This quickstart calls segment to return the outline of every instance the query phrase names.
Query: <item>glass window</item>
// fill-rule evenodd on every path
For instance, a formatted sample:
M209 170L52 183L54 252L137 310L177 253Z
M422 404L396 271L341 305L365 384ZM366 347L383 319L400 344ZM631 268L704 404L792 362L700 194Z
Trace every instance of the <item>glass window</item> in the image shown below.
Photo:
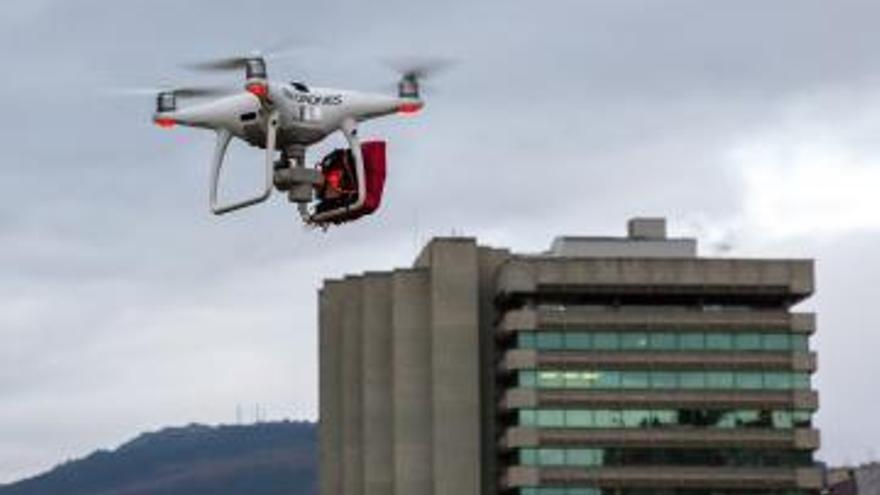
M554 410L550 409L548 410L543 410L539 411L537 420L538 426L545 427L560 427L564 426L564 411L560 410Z
M792 388L799 390L806 390L810 389L810 375L806 373L792 373Z
M538 332L536 336L537 349L563 349L562 334L558 332Z
M706 340L706 348L710 350L729 350L733 348L733 342L732 335L727 333L708 333Z
M598 464L599 455L598 454L597 449L570 449L567 453L567 465L584 466L594 466Z
M808 411L793 411L792 416L793 426L797 428L810 428L812 425L811 416L812 418L812 413Z
M518 419L519 425L524 426L532 426L536 425L537 421L537 414L535 410L531 409L520 409L518 415Z
M764 334L764 350L781 351L790 349L790 339L788 334Z
M589 410L568 410L565 414L565 425L570 427L585 428L589 428L594 426L593 411Z
M678 424L678 412L674 410L656 410L652 412L652 420L653 424L658 425L674 425Z
M533 465L537 464L537 449L519 449L519 463L522 465Z
M652 372L650 376L651 382L651 388L656 389L674 389L678 387L677 378L677 374L673 372Z
M518 375L519 387L534 387L537 385L537 381L536 372L532 371L519 371Z
M622 419L621 412L617 410L595 410L595 423L598 428L617 428L622 426Z
M621 373L616 371L598 371L597 387L601 388L612 389L620 387Z
M599 350L615 350L619 349L619 335L615 333L606 333L597 333L593 335L593 348Z
M716 427L721 428L733 428L737 427L738 419L735 411L726 411L721 413L720 417L716 420Z
M646 428L651 426L652 422L652 415L650 411L646 410L627 410L622 412L622 421L624 426L628 428Z
M705 388L706 384L705 380L706 377L704 372L692 372L679 372L679 383L681 388L686 389L698 389Z
M582 378L586 373L574 371L567 371L563 372L563 376L564 384L565 388L587 388L588 384Z
M631 389L645 389L649 388L649 377L648 372L632 371L628 371L626 372L621 372L621 387Z
M740 372L735 374L736 388L741 389L759 389L763 387L762 373L756 372Z
M761 416L759 411L749 410L742 410L736 412L737 424L738 427L745 427L758 426Z
M786 390L791 389L792 382L791 381L791 374L787 372L766 372L764 375L764 381L763 385L765 389L780 390Z
M577 350L590 350L592 346L592 335L588 333L578 332L572 332L564 334L565 346L566 349Z
M533 332L519 332L517 335L517 347L523 349L532 349L536 347L535 336Z
M565 384L566 388L595 388L599 386L598 384L600 376L600 373L595 371L584 371L580 372L565 372Z
M705 348L705 335L701 333L686 333L679 335L679 345L682 350L701 350Z
M635 333L625 333L621 335L621 349L626 350L642 350L648 348L648 338L647 333L637 332Z
M729 389L734 388L734 376L733 372L706 372L706 386L710 389Z
M568 488L566 495L601 495L601 490L597 488Z
M562 449L538 449L538 464L544 466L564 465L565 461L565 451Z
M565 385L563 373L555 371L538 371L538 386L545 388L563 388Z
M762 349L761 335L754 333L742 333L734 335L734 348L738 350L756 351Z
M807 352L809 349L808 336L804 335L790 335L791 343L791 347L793 351L803 352Z
M520 425L547 428L625 428L630 429L663 428L685 425L694 427L730 429L735 428L774 428L778 429L803 428L811 428L811 411L767 410L748 409L743 410L688 409L674 410L601 410L579 409L567 410L557 409L519 410Z
M652 333L649 337L649 344L651 349L658 350L677 350L677 335L673 333Z
M787 411L772 411L772 417L773 427L785 429L792 428L793 425L791 412Z

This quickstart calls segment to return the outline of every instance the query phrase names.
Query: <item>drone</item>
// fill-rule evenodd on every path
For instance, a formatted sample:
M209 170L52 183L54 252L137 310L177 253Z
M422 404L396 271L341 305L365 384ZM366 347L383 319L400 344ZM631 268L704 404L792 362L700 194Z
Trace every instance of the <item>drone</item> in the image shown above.
M420 80L429 72L429 67L411 67L402 69L396 95L384 95L337 89L311 87L299 81L285 82L269 79L266 60L262 55L218 59L198 64L192 68L216 71L245 71L244 90L231 91L208 87L184 87L160 90L156 98L156 110L152 121L161 128L172 128L178 125L210 130L216 132L216 142L211 164L209 205L212 213L221 215L267 201L274 189L287 194L289 201L296 204L301 219L307 225L324 227L349 222L376 211L381 202L386 172L386 147L384 141L360 141L357 128L361 122L392 115L414 115L425 106L420 94ZM251 197L224 203L219 198L221 173L229 145L234 137L265 151L264 161L265 181L261 191ZM314 145L339 131L348 143L348 149L337 149L325 156L312 168L306 166L306 150ZM192 97L211 98L205 101L178 108L178 99Z

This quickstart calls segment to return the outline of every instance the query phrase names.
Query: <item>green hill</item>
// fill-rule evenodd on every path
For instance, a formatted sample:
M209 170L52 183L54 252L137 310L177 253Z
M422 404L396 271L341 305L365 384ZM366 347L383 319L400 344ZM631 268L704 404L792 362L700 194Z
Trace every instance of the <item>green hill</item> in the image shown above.
M157 432L144 434L112 451L98 451L84 458L62 464L43 474L8 485L0 485L0 495L283 495L312 495L316 493L317 450L315 425L307 422L285 422L213 427L199 425L164 429Z

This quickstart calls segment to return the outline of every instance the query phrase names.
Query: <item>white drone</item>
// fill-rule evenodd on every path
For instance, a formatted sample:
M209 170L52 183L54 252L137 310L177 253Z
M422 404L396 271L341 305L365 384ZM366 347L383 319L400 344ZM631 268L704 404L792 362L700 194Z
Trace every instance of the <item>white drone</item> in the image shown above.
M310 87L298 82L269 81L265 60L261 55L236 57L199 64L195 68L207 70L245 70L245 91L231 93L213 88L180 88L159 91L154 122L163 129L181 125L214 130L217 135L210 182L210 208L213 213L219 215L263 202L271 195L273 187L288 193L289 201L297 203L301 217L306 224L323 226L352 220L373 211L381 198L385 170L384 143L365 154L368 144L359 142L357 127L360 122L393 114L414 114L423 108L418 81L428 72L426 67L403 70L396 96L381 95L334 89ZM265 151L265 185L261 193L253 197L224 204L217 200L221 171L228 146L233 136ZM305 153L307 148L337 131L343 134L351 148L329 154L316 169L306 168ZM177 107L177 97L218 97L212 100L183 108ZM276 162L275 155L279 150L282 158ZM317 195L318 202L310 207ZM382 177L370 177L371 173Z

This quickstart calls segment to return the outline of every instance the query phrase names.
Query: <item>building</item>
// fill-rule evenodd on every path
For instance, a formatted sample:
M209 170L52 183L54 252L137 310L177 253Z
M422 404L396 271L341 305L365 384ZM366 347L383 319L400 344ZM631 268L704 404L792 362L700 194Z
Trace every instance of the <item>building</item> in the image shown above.
M561 237L543 254L520 254L479 245L470 238L435 238L425 247L411 268L327 280L320 292L320 482L322 495L510 495L773 494L819 493L823 472L812 460L820 438L810 421L819 401L809 382L817 362L807 343L815 328L815 315L791 310L813 292L813 262L806 260L698 258L695 239L668 239L663 219L632 219L627 238Z
M834 495L880 495L880 463L876 462L872 462L853 467L844 467L831 469L827 471L826 479L827 493Z

